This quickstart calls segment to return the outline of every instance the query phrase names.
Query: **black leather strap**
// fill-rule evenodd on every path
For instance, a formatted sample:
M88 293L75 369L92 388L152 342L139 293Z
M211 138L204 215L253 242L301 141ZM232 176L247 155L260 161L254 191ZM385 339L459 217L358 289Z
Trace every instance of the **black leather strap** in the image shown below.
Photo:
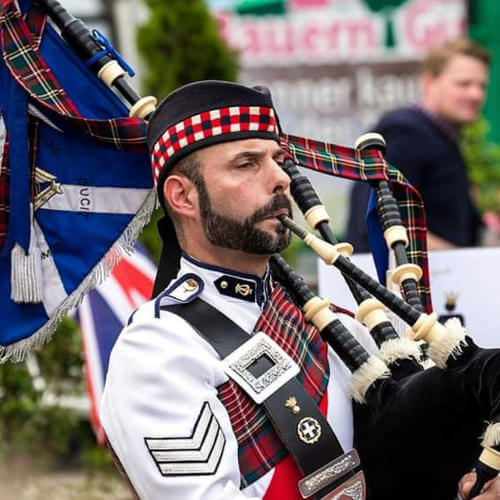
M294 378L288 382L269 397L263 403L274 429L287 449L294 457L304 475L308 475L344 453L343 449L330 426L319 410L317 405L298 380ZM213 347L224 358L249 339L249 335L226 316L199 298L195 298L192 302L185 304L162 306L161 309L172 312L182 317L192 325ZM300 439L297 430L300 421L306 417L310 417L316 420L322 429L319 439L314 443L308 444ZM286 400L292 396L296 398L300 411L295 413L285 406Z
M200 299L195 299L188 303L163 306L160 309L172 312L182 317L192 326L197 330L199 334L209 342L223 359L248 340L249 336L246 332L219 311Z

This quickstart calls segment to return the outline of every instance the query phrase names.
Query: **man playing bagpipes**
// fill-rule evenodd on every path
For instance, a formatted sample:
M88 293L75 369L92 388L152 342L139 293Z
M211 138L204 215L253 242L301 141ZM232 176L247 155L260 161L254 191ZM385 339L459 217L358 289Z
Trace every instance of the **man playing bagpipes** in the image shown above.
M282 148L278 118L268 89L215 81L189 83L167 96L149 122L148 141L160 201L166 214L159 227L164 247L153 300L136 310L121 334L111 356L100 416L111 447L140 498L232 499L239 498L320 498L359 499L372 496L361 471L363 465L353 447L354 432L349 369L308 320L316 313L302 312L293 299L294 294L275 273L269 258L289 246L290 234L280 220L291 215L290 180L282 168L287 152ZM362 352L363 364L377 348L365 328L347 313L332 306L328 311L335 316L335 332L347 339L342 348L347 353ZM500 480L489 482L477 499L491 500L500 496ZM472 486L467 476L461 481L461 493L466 495ZM378 374L383 378L388 376L384 366ZM421 475L413 480L425 483L426 477ZM387 481L391 482L391 470L387 470Z
M365 498L389 498L380 492L389 489L391 498L448 498L455 495L459 478L472 467L477 433L467 433L467 460L448 477L444 496L434 476L431 492L412 482L415 472L393 464L373 473L386 458L383 445L406 437L406 416L395 435L370 430L382 414L389 414L389 424L400 422L401 405L393 405L394 397L418 378L422 369L411 359L402 383L395 382L403 373L396 367L390 380L388 365L378 357L365 329L348 315L315 296L278 254L289 242L290 191L307 205L315 198L293 170L293 163L347 177L369 179L380 188L382 198L388 198L386 180L409 195L411 188L378 154L347 148L282 135L269 91L222 82L198 82L169 95L153 118L148 131L154 178L167 215L160 227L165 246L154 300L132 315L112 358L102 415L111 445L141 497L236 498ZM61 316L101 277L117 258L119 249L132 241L152 205L150 170L140 168L144 160L143 119L123 117L127 111L101 83L97 86L88 66L132 105L130 116L148 116L154 99L138 97L123 79L124 71L108 44L72 17L53 0L40 1L84 63L60 39L39 8L23 4L20 12L12 0L1 2L0 31L2 43L0 141L2 156L0 175L0 222L2 311L6 313L0 339L0 361L23 358L31 347L47 340ZM473 411L474 426L483 413L493 420L484 437L485 456L477 476L487 478L498 469L499 421L497 353L481 350L465 339L462 353L473 361L464 372L478 372L480 411ZM349 252L349 245L320 244L298 228L298 233L336 258ZM408 324L430 325L432 319L408 304ZM377 343L394 335L385 321L369 328ZM324 224L324 214L311 205L305 218L315 227ZM420 226L418 199L410 197L408 207L417 215L408 227ZM479 498L491 498L499 489L493 482ZM431 445L421 431L413 434L413 442ZM423 376L441 381L444 374L425 369ZM401 487L410 484L417 493L400 495ZM390 406L379 408L384 394L391 394ZM428 465L420 475L424 484L431 479ZM412 257L425 255L425 248L413 247ZM392 240L399 240L402 230L391 228ZM89 88L107 96L102 103ZM415 285L404 291L415 300ZM106 143L107 149L97 154L97 143ZM87 83L77 90L68 83ZM420 285L429 282L424 269ZM365 485L363 467L372 484ZM371 307L368 316L382 316ZM356 441L363 461L351 444ZM428 406L430 419L438 413ZM439 400L444 394L437 383Z

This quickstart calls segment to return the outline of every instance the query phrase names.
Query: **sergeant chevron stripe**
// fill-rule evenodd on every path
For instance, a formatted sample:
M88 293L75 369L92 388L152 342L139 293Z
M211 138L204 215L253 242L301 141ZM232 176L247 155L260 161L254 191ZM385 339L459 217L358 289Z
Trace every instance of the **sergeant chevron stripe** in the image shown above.
M212 411L208 402L204 402L196 422L191 436L184 438L144 438L146 445L159 469L162 475L166 476L181 475L208 475L216 473L225 445L225 437L219 424Z

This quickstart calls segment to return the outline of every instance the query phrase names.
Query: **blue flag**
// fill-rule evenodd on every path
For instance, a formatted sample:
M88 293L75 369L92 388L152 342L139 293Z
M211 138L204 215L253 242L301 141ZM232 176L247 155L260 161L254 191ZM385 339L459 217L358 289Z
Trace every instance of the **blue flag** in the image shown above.
M26 11L21 14L12 0L4 0L0 8L0 44L3 49L0 61L0 300L3 319L0 325L0 359L21 360L32 347L48 340L62 316L79 303L85 293L104 279L126 250L130 249L143 226L148 221L155 203L149 157L145 140L146 125L143 119L128 117L128 109L87 67L46 21L43 13L29 2L21 2Z

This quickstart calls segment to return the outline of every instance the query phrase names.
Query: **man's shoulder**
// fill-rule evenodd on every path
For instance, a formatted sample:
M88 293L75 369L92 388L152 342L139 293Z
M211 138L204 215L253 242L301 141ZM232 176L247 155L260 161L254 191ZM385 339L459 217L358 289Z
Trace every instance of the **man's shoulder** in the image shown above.
M206 349L201 338L189 323L167 306L190 303L199 295L203 287L202 279L189 275L185 275L177 279L172 280L168 287L155 298L140 306L131 316L119 336L113 348L112 357L116 365L119 359L121 365L133 364L133 359L141 352L147 359L152 359L155 352L163 352L163 360L170 356L175 357L186 350L193 355Z
M193 301L197 297L200 295L204 287L204 283L201 277L193 273L187 273L171 281L167 287L158 296L156 300L157 307L161 309L170 306L168 305L186 304Z
M391 129L415 130L425 130L426 126L426 122L424 114L416 107L411 106L396 109L388 112L381 117L375 128L375 129L381 133Z
M177 278L173 279L165 289L156 297L139 307L128 319L127 326L135 323L147 321L160 318L163 312L168 312L169 306L189 303L199 296L203 289L204 285L202 280L199 276L189 273Z

